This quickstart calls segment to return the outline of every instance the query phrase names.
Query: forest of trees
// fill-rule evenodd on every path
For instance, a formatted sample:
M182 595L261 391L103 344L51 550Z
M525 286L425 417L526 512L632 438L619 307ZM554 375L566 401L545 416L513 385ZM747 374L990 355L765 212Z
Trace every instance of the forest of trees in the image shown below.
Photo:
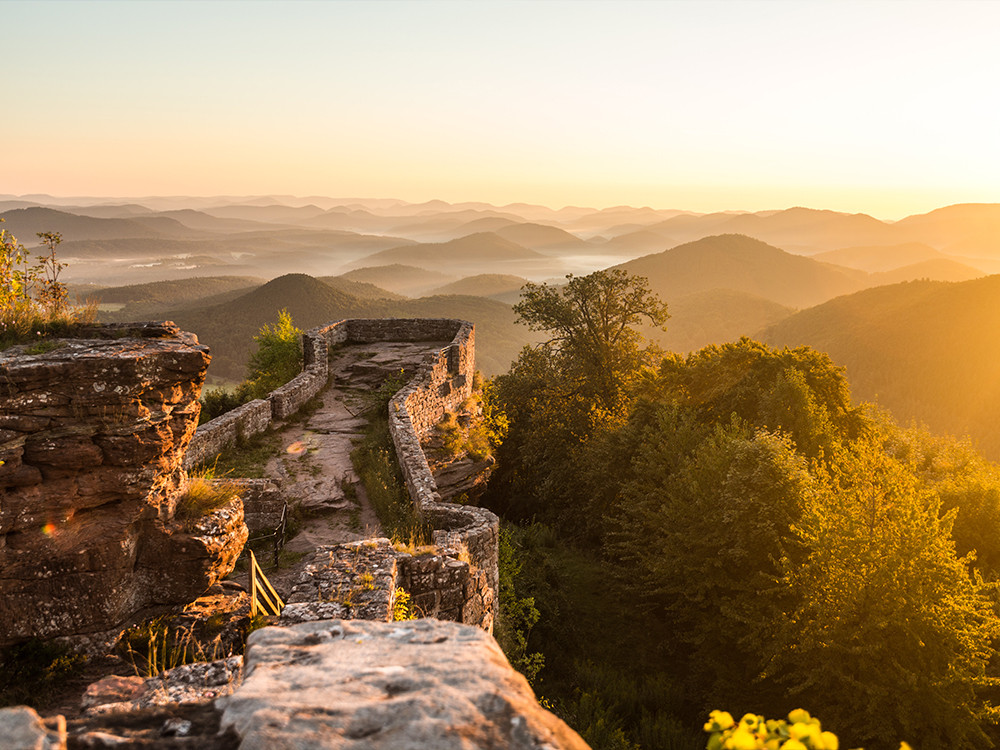
M826 355L804 347L778 350L746 338L681 357L645 345L634 329L644 320L662 325L667 312L642 279L619 271L600 271L560 287L528 285L516 311L523 322L550 335L546 344L524 350L509 372L492 380L487 391L492 413L504 418L506 434L486 500L505 521L506 572L498 638L538 691L596 748L699 748L706 742L698 730L712 708L782 717L800 706L821 717L847 747L896 748L903 739L916 747L983 748L996 740L998 582L1000 575L1000 470L964 442L897 425L887 414L852 402L844 375Z

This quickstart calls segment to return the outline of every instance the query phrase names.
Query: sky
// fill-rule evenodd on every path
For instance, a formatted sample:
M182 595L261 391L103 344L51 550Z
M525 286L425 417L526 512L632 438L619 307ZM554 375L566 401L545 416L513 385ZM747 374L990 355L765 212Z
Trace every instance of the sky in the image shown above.
M0 194L117 196L278 194L384 198L607 207L622 204L701 211L777 209L800 205L896 218L959 202L1000 202L999 1L838 0L588 2L584 0L319 1L90 0L0 0L3 29Z

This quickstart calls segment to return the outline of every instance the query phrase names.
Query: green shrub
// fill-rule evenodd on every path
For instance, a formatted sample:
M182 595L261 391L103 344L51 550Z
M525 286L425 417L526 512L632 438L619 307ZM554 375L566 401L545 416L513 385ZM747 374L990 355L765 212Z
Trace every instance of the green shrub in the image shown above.
M62 241L59 233L37 233L47 246L47 252L37 256L33 264L29 253L15 236L0 228L0 351L12 345L72 334L73 329L80 324L92 322L96 317L96 305L73 307L68 305L66 287L57 280L64 265L56 259L55 248ZM45 349L36 347L30 354L42 353Z
M278 322L273 325L264 325L254 339L258 348L251 356L247 369L246 379L233 389L221 388L206 389L202 394L199 424L203 424L252 400L265 397L272 391L289 382L301 372L302 362L301 330L294 326L291 315L283 308L278 314Z
M269 326L265 324L254 338L258 348L252 355L247 366L247 376L245 382L249 388L251 398L262 398L272 391L287 383L299 374L302 368L302 348L301 343L302 331L294 326L291 316L285 308L279 311L277 324Z

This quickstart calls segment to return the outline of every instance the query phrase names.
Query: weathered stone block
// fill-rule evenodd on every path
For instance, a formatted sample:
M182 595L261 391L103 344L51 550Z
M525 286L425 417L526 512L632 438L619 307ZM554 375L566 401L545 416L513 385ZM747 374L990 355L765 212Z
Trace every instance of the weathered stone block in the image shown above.
M468 748L505 748L511 750L584 750L588 745L562 721L540 707L525 679L511 668L494 640L480 629L432 620L386 623L337 620L305 623L286 628L265 628L250 635L243 682L232 695L216 703L223 709L222 726L232 728L241 738L241 750L286 750L306 747L317 750L389 750L464 750Z

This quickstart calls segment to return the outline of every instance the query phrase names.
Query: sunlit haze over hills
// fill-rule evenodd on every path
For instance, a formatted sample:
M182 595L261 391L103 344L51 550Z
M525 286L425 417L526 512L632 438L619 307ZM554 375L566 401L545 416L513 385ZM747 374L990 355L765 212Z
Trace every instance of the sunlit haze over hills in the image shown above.
M432 199L604 207L622 204L697 211L778 209L801 205L896 219L958 202L1000 202L1000 110L991 94L1000 68L995 46L1000 4L987 2L197 2L74 2L4 2L4 157L0 193L103 196L263 194L382 197L418 202Z

